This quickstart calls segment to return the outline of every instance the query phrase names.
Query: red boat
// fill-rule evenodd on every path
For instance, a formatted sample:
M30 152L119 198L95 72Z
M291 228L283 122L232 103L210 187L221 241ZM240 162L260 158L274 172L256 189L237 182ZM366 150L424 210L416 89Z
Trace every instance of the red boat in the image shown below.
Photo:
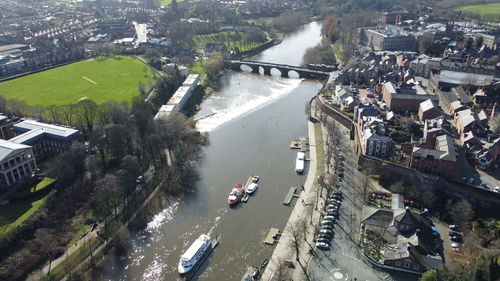
M235 184L228 197L228 203L229 205L233 205L239 202L241 198L242 198L244 194L244 190L242 185L240 184Z

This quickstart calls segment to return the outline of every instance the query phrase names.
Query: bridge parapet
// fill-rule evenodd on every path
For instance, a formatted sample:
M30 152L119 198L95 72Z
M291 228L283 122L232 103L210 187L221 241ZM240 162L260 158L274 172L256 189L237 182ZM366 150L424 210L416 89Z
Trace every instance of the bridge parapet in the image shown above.
M246 65L252 69L252 73L260 73L260 67L263 67L263 75L271 75L271 69L277 69L281 73L281 77L285 78L289 78L289 72L293 70L298 73L300 78L319 80L324 80L328 78L329 74L328 72L313 70L296 66L285 65L281 64L276 64L263 62L247 61L229 60L225 62L228 64L230 68L236 71L242 71L241 66Z

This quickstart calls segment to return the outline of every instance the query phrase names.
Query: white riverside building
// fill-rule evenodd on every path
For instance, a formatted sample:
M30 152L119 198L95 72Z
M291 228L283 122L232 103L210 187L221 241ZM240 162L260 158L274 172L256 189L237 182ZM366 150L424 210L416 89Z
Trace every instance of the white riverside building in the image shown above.
M172 112L179 112L183 110L186 103L192 95L195 89L198 85L199 79L199 74L189 74L183 83L172 96L166 105L162 105L157 113L153 119L156 120L168 117Z

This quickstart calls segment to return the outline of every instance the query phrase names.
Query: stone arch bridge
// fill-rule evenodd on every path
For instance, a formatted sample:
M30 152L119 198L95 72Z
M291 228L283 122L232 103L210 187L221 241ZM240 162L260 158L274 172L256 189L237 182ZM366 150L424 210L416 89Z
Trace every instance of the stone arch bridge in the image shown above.
M296 72L300 78L319 80L324 80L328 79L330 73L328 72L318 71L300 67L287 65L262 62L252 61L228 60L226 62L226 66L233 70L238 71L243 71L242 66L247 66L251 68L251 72L258 74L262 73L265 75L271 75L271 70L275 69L281 73L281 77L285 78L289 78L291 73Z

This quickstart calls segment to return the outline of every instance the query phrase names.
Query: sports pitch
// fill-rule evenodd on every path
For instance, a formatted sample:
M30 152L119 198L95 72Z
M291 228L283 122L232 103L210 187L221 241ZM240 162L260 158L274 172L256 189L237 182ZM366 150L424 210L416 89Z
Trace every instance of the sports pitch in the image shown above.
M93 59L75 63L0 83L0 95L8 99L19 99L30 105L38 105L45 106L77 103L80 99L89 99L99 104L112 100L118 102L130 102L134 96L139 95L138 86L139 82L147 84L148 80L154 80L154 73L149 67L140 61L129 57L114 57L110 58Z
M457 11L461 10L466 13L471 13L478 14L482 17L486 18L486 19L490 18L493 20L499 20L500 18L500 3L489 3L487 4L482 4L466 6L463 6L455 8L454 10Z

